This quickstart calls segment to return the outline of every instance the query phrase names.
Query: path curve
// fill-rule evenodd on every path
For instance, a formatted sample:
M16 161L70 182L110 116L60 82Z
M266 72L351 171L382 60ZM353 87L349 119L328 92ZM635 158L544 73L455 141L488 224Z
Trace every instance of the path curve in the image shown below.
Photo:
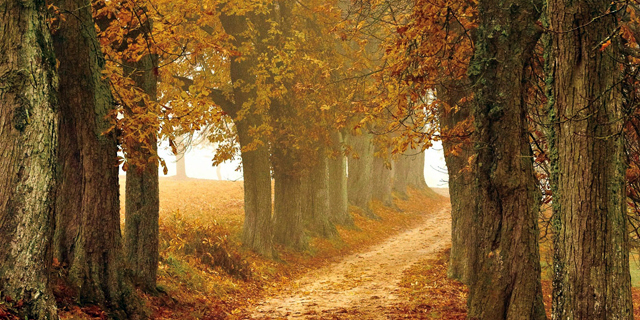
M451 224L450 208L448 205L435 213L425 215L423 224L392 237L369 251L350 255L335 263L308 273L292 283L291 288L257 303L250 311L253 319L349 319L353 317L360 319L387 319L387 311L398 299L399 284L404 270L421 260L431 257L449 245Z

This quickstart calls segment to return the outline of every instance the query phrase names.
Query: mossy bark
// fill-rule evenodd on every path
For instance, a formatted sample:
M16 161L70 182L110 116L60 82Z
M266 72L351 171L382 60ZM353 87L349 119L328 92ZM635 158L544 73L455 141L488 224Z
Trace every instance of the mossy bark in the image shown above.
M55 255L60 262L68 266L67 282L76 292L76 299L83 304L97 304L112 310L114 314L131 313L133 297L130 286L126 285L123 274L124 264L120 226L120 212L117 155L117 144L114 133L106 133L111 126L108 116L115 107L109 87L101 74L105 63L96 34L89 1L79 0L62 0L54 3L64 11L75 13L63 21L54 35L54 46L60 65L59 69L60 81L59 98L61 109L59 159L61 166L56 210Z
M533 170L532 154L526 120L526 79L525 70L541 33L536 24L542 5L541 1L519 0L500 1L494 0L481 0L478 4L478 27L475 36L474 54L468 69L475 99L473 112L475 124L477 165L475 172L477 207L474 219L473 237L476 248L472 258L473 272L469 287L468 313L469 319L546 319L542 300L538 232L539 191Z
M58 83L56 72L54 52L47 20L46 7L44 1L16 1L0 0L0 105L0 240L0 299L5 303L22 301L24 305L18 309L18 318L57 320L56 304L49 283L49 274L52 260L51 245L54 222L56 155L59 111L56 91Z
M553 170L554 192L554 268L553 319L633 319L633 314L629 267L629 243L626 216L625 168L626 164L622 131L624 118L621 86L622 70L619 59L619 37L610 37L618 31L618 16L610 13L612 7L610 1L576 1L554 0L548 2L548 14L553 37L551 47L549 87L552 91L550 109ZM608 40L614 43L605 49L600 46Z
M157 124L149 123L145 129L149 131L146 135L146 142L130 141L129 150L136 159L126 172L125 223L125 255L135 284L148 292L155 292L159 257L159 185L158 162L155 157L157 153L157 136L158 128ZM146 95L147 103L141 102L141 108L147 108L157 100L157 78L153 71L156 66L154 55L148 54L136 62L124 61L124 71ZM134 39L140 35L147 37L151 36L151 21L147 20L129 33L128 37ZM138 166L134 163L143 163ZM130 113L129 107L126 111Z

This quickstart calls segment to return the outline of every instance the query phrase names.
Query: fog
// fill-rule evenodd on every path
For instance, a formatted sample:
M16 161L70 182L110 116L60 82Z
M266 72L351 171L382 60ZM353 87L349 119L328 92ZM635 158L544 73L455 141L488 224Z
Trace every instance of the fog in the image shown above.
M217 168L211 165L215 149L193 148L186 153L186 170L187 174L190 178L218 180ZM430 187L447 187L448 176L446 173L446 166L442 147L440 142L435 142L433 147L425 151L425 169L424 167L425 180ZM223 180L242 180L242 174L239 159L232 161L228 161L220 165L220 175ZM166 161L168 172L165 176L161 167L160 169L161 177L168 177L176 175L176 158L171 151L166 145L161 145L158 151L160 156Z

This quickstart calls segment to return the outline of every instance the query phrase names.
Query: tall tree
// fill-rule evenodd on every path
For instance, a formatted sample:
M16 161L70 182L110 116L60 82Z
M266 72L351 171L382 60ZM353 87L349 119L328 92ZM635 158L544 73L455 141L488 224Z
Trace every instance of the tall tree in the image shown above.
M0 5L0 216L0 297L3 301L21 301L25 304L20 311L19 318L54 320L58 318L54 299L49 284L49 273L52 259L50 250L54 221L56 155L59 111L56 91L58 83L55 58L44 1L19 1L1 0Z
M127 141L128 151L127 157L131 160L126 173L125 220L125 254L134 282L148 292L156 292L156 279L159 257L159 182L157 148L157 135L158 129L157 122L151 122L146 124L149 128L145 128L146 136L142 137L141 141ZM133 108L152 108L157 98L157 77L153 70L157 67L156 56L151 52L147 51L142 57L125 57L123 63L124 75L132 79L143 97L135 106L125 106L126 116L134 116ZM152 22L147 17L147 7L136 7L132 9L139 10L138 19L131 21L127 38L133 43L140 41L148 42L152 34Z
M359 135L353 135L349 137L348 142L352 147L357 157L358 158L350 158L348 162L348 187L347 185L349 203L360 208L365 216L372 218L377 217L371 209L371 202L373 194L370 184L372 180L374 159L374 153L373 136L367 132Z
M555 233L553 319L633 319L629 266L629 248L626 217L625 160L623 137L623 115L621 85L622 69L618 61L619 52L617 32L619 10L610 1L577 1L553 0L548 2L548 12L552 35L551 68L552 90L550 115L553 132L550 138L553 180L554 229Z
M538 230L539 193L533 172L532 155L526 123L525 82L525 71L535 45L541 33L536 23L540 13L542 2L525 0L481 0L478 4L478 27L476 32L474 53L468 71L475 98L473 114L475 119L477 166L475 177L478 201L475 219L474 236L476 247L473 259L473 277L470 282L469 305L468 314L471 319L546 319L541 293Z
M261 47L253 51L247 52L240 56L232 57L230 63L230 80L234 85L232 90L233 94L233 102L223 98L217 99L220 105L234 120L240 144L242 146L241 155L243 165L244 183L244 201L245 217L243 229L243 244L255 251L266 256L272 256L273 252L272 241L272 230L271 169L269 148L263 141L259 141L255 134L255 129L264 123L263 115L259 111L254 90L250 89L255 83L254 67ZM267 19L265 12L251 12L244 14L230 12L221 14L220 19L225 32L233 37L232 45L237 49L263 45L262 39L270 28L265 26ZM257 35L252 33L254 24L259 26Z
M393 179L394 179L392 168L391 168L386 164L384 159L378 157L374 157L373 166L373 174L371 183L372 191L373 191L372 198L381 201L384 205L389 207L393 207L394 205L392 194Z
M332 215L331 220L333 223L346 226L353 226L353 219L348 210L347 176L347 160L343 153L343 135L340 131L336 130L331 133L332 146L337 149L334 153L334 155L328 159L329 181L330 211Z
M472 107L470 102L465 103L461 100L469 95L469 86L463 81L447 81L438 88L439 100L443 102L439 109L439 119L442 136L442 140L449 180L448 182L451 207L452 229L451 233L452 239L448 276L468 284L471 277L470 253L475 244L470 236L474 233L471 229L474 225L473 217L476 206L476 197L473 193L475 190L473 180L473 162L468 161L473 157L474 151L469 139L469 129L465 130L464 122L470 120Z
M78 302L98 304L117 312L128 308L131 293L125 285L123 274L122 238L120 228L120 214L117 151L115 132L107 133L112 125L108 117L115 107L109 86L102 76L105 61L97 38L90 1L81 0L61 0L54 2L64 15L59 27L54 34L54 48L60 64L59 70L60 82L59 97L61 114L58 158L61 165L56 211L55 256L68 267L68 284L75 290Z
M333 238L338 236L337 230L331 219L331 210L329 190L329 180L328 158L324 147L320 147L314 153L314 158L307 176L303 180L303 192L305 192L303 199L303 220L305 221L307 229L314 234L327 238Z

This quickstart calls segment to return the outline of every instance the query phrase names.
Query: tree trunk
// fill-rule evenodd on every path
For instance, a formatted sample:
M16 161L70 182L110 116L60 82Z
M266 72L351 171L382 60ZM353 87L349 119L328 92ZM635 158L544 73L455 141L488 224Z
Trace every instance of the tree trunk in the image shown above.
M532 156L526 122L525 84L525 70L540 34L535 24L539 16L542 1L516 0L501 1L495 0L480 0L479 5L479 23L475 39L474 55L469 66L469 74L475 97L474 109L477 161L475 176L477 192L477 207L473 229L476 248L473 259L473 278L470 282L468 315L470 319L546 319L541 293L538 230L539 192L533 171Z
M407 184L411 187L420 190L424 190L429 188L426 182L424 174L425 162L425 152L421 151L416 154L412 154L408 156L408 167ZM413 151L418 151L416 150L410 150Z
M255 140L251 132L251 127L259 127L263 122L262 116L249 109L253 100L255 103L255 91L246 88L256 82L252 71L256 58L254 52L230 60L230 78L233 85L233 102L227 102L225 111L233 117L242 149L241 156L243 165L244 187L245 197L244 201L245 217L243 228L243 244L258 253L269 257L273 257L272 232L272 198L270 154L268 147L260 142L255 150L245 149ZM259 42L251 36L248 24L250 18L257 18L253 16L232 15L220 15L222 25L226 33L233 36L233 44L238 48L242 47L248 42ZM237 114L243 110L243 115L240 119ZM259 16L264 20L263 15Z
M614 44L604 50L599 47L616 32L618 25L616 14L607 14L612 10L610 1L579 2L574 1L554 0L549 3L549 15L554 38L552 43L553 97L550 115L553 126L551 150L556 186L553 194L555 231L553 319L633 319L629 266L629 246L626 221L625 158L623 147L623 118L621 86L622 70L617 59L619 55L617 37L613 37Z
M400 154L393 162L393 190L399 198L404 200L408 199L408 195L407 190L408 183L407 178L409 174L410 168L409 160L404 154Z
M378 218L373 212L370 207L373 194L371 186L373 175L374 149L371 134L365 134L354 136L350 136L349 142L353 150L357 155L358 159L351 157L348 162L348 198L350 204L360 208L365 216L374 219Z
M336 130L332 134L332 141L334 146L340 150L334 159L332 158L328 159L329 181L329 200L331 208L331 221L336 224L346 226L353 226L354 224L353 219L348 210L348 202L346 166L347 160L343 153L342 147L343 139L343 134Z
M188 178L186 171L186 157L187 149L184 143L184 139L184 137L177 138L176 144L178 145L178 151L182 151L175 155L176 161L176 174L174 178L178 180L187 180Z
M6 304L10 297L14 302L21 301L25 304L18 313L20 319L57 319L56 305L49 283L49 273L52 259L50 250L54 219L56 156L58 133L57 123L58 115L56 59L53 51L45 4L41 1L14 1L0 0L0 136L0 240L0 299Z
M292 163L298 160L290 153L296 151L290 150L285 150L273 147L273 169L275 182L274 187L274 220L273 224L274 232L274 241L285 246L298 250L306 249L307 244L304 232L304 226L302 214L302 200L303 196L302 183L302 178L305 173L293 169Z
M385 160L376 156L373 161L373 171L371 188L372 190L372 198L381 201L385 206L390 207L394 207L393 197L392 196L393 176L393 172L390 167L385 166Z
M269 149L264 145L260 145L254 150L248 151L243 149L241 152L243 167L244 187L244 200L245 218L243 228L243 244L260 254L269 257L273 256L272 233L272 202L271 189L272 191L269 155ZM249 133L250 127L256 125L250 122L252 118L247 118L236 122L240 145L245 146L249 145L254 139Z
M323 148L320 148L317 153L308 175L303 181L303 192L306 192L306 196L303 200L303 218L306 223L306 226L312 233L325 238L334 238L338 236L337 230L330 220L331 216L330 209L329 185L328 180L329 176L328 167L328 158Z
M472 156L474 151L472 145L463 137L455 137L448 134L464 121L470 118L471 108L470 103L460 105L459 100L469 95L468 86L460 81L451 82L438 88L438 98L452 108L458 106L457 110L446 111L444 107L439 108L439 121L443 139L442 139L449 180L448 181L451 208L452 226L452 241L448 274L450 278L456 279L468 285L471 278L470 250L475 247L474 242L470 235L474 234L473 229L473 218L476 206L476 198L472 171L476 170L468 160ZM460 150L454 153L453 149Z
M68 265L68 284L75 289L79 303L99 304L115 312L128 309L131 290L125 287L123 280L123 263L121 238L117 156L117 144L113 133L104 134L112 126L107 117L114 107L109 86L102 78L104 59L97 40L89 2L82 0L65 0L54 3L66 12L73 12L61 25L54 35L54 44L59 62L60 84L59 97L61 113L59 159L61 165L61 183L58 190L55 244L55 253L60 262Z
M159 255L159 185L158 162L155 157L157 153L157 124L148 124L146 130L150 131L147 135L148 142L146 146L136 141L129 147L133 154L131 155L146 163L142 167L130 165L126 173L125 228L125 253L135 284L148 292L155 292ZM146 55L136 62L124 62L124 73L134 80L136 84L147 96L149 104L155 102L157 97L157 78L152 71L155 66L153 55ZM151 35L151 21L146 21L128 36L134 39L140 34ZM149 107L142 104L143 109ZM151 150L144 148L149 146ZM144 12L148 11L143 7Z

